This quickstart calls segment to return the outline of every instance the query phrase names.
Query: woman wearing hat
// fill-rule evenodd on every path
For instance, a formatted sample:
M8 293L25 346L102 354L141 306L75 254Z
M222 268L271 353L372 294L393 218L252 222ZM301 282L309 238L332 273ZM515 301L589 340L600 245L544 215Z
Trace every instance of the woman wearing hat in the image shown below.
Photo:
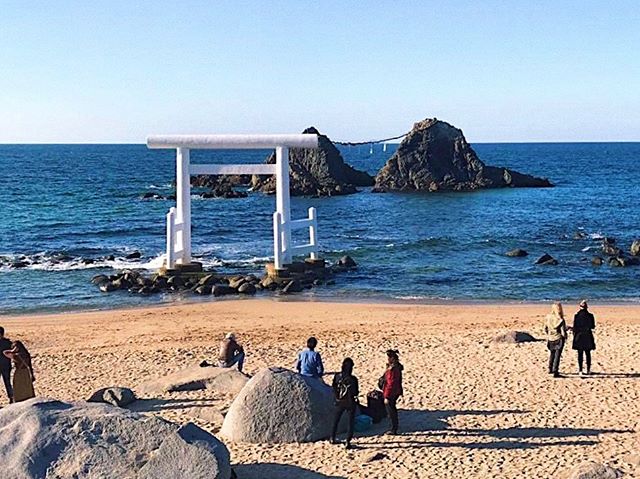
M588 311L588 304L586 300L582 300L579 306L579 311L574 315L573 332L573 349L578 351L578 358L579 374L583 376L583 358L586 358L586 373L588 376L591 372L591 351L595 349L595 343L592 329L596 328L593 314Z

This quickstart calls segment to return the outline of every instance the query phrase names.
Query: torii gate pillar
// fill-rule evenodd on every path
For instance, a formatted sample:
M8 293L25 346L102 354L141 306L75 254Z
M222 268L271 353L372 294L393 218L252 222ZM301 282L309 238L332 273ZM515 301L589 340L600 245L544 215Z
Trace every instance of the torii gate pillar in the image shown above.
M274 252L274 266L276 271L291 263L294 254L310 254L311 260L318 260L317 217L315 208L309 208L309 217L298 220L291 220L290 207L289 174L289 148L318 148L318 137L314 134L298 134L294 135L183 135L149 136L146 144L151 149L166 148L176 149L176 207L169 210L166 220L167 226L167 251L165 265L167 269L173 269L177 264L182 269L192 269L196 264L191 261L191 196L190 175L206 174L211 175L240 175L251 174L276 176L276 209L273 222ZM248 164L240 165L190 164L190 149L276 149L276 164ZM292 230L309 228L309 243L297 247L292 244Z

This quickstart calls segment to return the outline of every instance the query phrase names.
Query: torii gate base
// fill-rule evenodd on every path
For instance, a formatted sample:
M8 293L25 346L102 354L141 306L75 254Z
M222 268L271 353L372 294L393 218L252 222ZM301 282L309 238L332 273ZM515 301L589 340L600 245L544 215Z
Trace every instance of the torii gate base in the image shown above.
M283 268L276 268L274 263L267 263L266 268L266 275L275 279L289 279L298 274L302 274L306 271L324 269L326 264L325 259L315 258L317 259L306 258L304 262L295 262L283 265Z

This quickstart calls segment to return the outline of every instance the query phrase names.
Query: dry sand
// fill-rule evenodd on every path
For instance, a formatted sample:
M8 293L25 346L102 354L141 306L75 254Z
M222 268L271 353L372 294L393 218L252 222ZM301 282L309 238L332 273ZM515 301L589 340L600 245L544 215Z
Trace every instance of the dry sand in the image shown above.
M415 305L282 302L267 300L240 300L139 309L25 317L0 317L9 337L24 340L33 354L38 394L66 400L84 399L98 387L113 385L133 387L147 379L215 357L223 332L234 330L248 353L246 369L249 374L268 366L292 367L297 352L310 334L318 337L326 368L334 372L346 355L354 358L363 394L372 389L384 368L386 348L399 348L405 368L405 398L399 403L402 436L381 436L386 424L379 425L356 438L359 448L351 452L324 442L309 444L271 445L228 444L239 479L300 478L549 478L587 458L606 462L624 471L627 477L640 477L640 469L625 462L625 455L640 451L636 429L640 424L640 306L591 306L597 320L597 350L594 354L594 376L578 378L575 352L565 348L561 368L566 378L553 380L546 371L547 351L543 342L516 345L494 344L491 339L501 331L519 329L541 337L541 325L547 305ZM215 433L219 426L215 410L225 410L232 399L204 391L168 394L142 403L139 409L180 422L193 421ZM367 462L375 453L383 453L383 459Z

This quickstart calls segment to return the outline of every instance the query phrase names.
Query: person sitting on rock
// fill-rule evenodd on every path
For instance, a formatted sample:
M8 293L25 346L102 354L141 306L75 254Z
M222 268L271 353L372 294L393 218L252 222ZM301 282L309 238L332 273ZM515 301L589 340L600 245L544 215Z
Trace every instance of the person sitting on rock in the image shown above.
M224 368L230 368L237 364L238 371L242 372L245 356L242 346L237 343L235 333L228 333L225 337L220 346L219 363L219 367Z
M300 375L317 378L321 378L324 373L324 369L321 357L319 353L315 349L318 343L317 339L314 337L310 337L307 341L307 347L298 354L296 365L296 369Z
M351 449L351 442L354 432L355 416L359 392L358 379L353 374L354 361L350 358L344 358L340 373L335 374L332 385L335 399L335 413L330 442L332 444L338 444L336 437L339 424L344 412L348 414L348 428L345 446L347 449Z

